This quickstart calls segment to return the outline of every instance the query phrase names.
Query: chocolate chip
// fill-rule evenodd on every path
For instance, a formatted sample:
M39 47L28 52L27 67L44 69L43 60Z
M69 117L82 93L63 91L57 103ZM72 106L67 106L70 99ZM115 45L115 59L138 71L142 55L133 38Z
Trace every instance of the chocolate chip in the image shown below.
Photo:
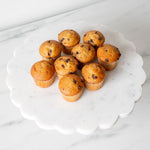
M81 47L84 47L84 45L81 45Z
M119 60L119 57L116 59Z
M102 40L102 37L99 37L99 40Z
M75 53L71 52L72 55Z
M60 60L64 59L62 58L58 59Z
M85 83L83 82L85 81L81 80L82 83Z
M109 62L109 60L107 59L104 60L107 62Z
M91 50L89 46L88 48L89 52Z
M76 84L76 80L74 79L73 78L73 83Z
M71 39L67 38L68 41Z
M49 52L51 53L52 51L50 48Z
M93 42L93 39L91 39L90 42Z
M70 31L75 31L71 29L70 29Z
M99 33L97 32L96 30L95 34Z
M109 51L107 50L106 48L105 52Z
M49 52L48 55L49 56L50 56Z
M73 74L73 72L69 72L69 74Z
M50 41L49 39L48 43L52 42Z
M119 50L120 49L116 48L115 47L114 52L117 52L117 54Z
M91 41L86 42L89 44L90 42Z
M66 67L62 64L61 66L64 68Z
M92 78L95 79L97 79L97 75L96 77L93 73L92 76Z
M79 54L78 50L76 53L77 54Z
M81 89L81 86L79 84L78 89Z
M121 53L119 53L119 56L121 56Z
M63 42L64 38L62 38L60 42Z
M86 35L87 34L84 34L84 38Z
M69 58L64 61L68 63L70 60Z

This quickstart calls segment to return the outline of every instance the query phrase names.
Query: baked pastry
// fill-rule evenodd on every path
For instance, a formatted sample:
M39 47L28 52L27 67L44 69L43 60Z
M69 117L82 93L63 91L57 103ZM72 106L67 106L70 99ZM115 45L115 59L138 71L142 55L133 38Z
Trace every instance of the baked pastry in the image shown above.
M72 30L65 30L61 32L60 32L58 36L58 40L61 42L64 47L63 52L66 54L71 54L71 49L80 42L80 36L76 31Z
M105 76L105 68L99 64L97 63L92 63L84 65L84 67L83 67L81 72L82 74L83 80L84 78L86 88L90 90L97 90L101 88L102 87Z
M84 43L86 43L90 44L96 48L97 50L97 47L101 46L101 44L102 46L105 41L105 38L103 34L101 32L94 30L93 31L89 31L84 34L83 39Z
M55 76L55 69L53 64L48 62L48 61L43 60L38 62L37 62L32 66L31 70L31 74L34 79L35 82L37 86L44 88L48 87L54 82Z
M57 58L54 64L55 65L55 69L58 77L59 79L63 77L64 75L71 74L75 73L78 69L78 64L79 64L77 60L72 56L62 56L58 58Z
M97 51L97 55L99 63L104 66L106 70L112 70L117 66L117 62L119 59L121 55L121 54L118 48L112 45L108 44L104 44L103 46L98 48Z
M82 80L78 75L74 74L70 74L68 75L67 75L60 79L59 84L59 89L62 94L62 95L64 99L70 102L73 102L79 99L82 94L84 86L84 84Z
M63 46L61 45L62 44L54 40L50 40L48 41L44 41L46 42L42 43L39 49L39 52L40 54L43 58L43 60L48 60L49 62L49 59L53 59L54 60L60 56L61 54L61 50L62 52Z
M74 57L79 61L82 63L87 63L93 60L95 56L95 51L94 47L89 44L81 43L77 45L72 49L72 51L71 52Z

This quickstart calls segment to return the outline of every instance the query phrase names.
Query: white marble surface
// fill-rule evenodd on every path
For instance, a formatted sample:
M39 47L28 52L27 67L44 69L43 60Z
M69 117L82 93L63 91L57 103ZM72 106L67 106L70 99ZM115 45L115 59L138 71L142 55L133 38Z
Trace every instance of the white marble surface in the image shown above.
M142 57L136 52L136 48L134 44L130 41L126 39L120 32L113 31L102 25L101 26L97 20L97 24L93 24L90 22L80 21L72 23L68 22L64 22L57 24L54 27L52 24L48 24L41 29L32 32L32 35L28 36L23 43L18 43L18 45L15 49L12 57L8 63L7 68L8 73L7 84L10 90L10 97L15 106L19 108L23 117L30 120L34 120L39 127L46 130L50 129L52 130L56 130L64 134L72 134L76 132L87 135L93 133L97 129L106 129L110 128L115 124L122 118L127 117L132 111L136 102L138 101L141 96L142 92L142 86L145 81L146 77L145 73L142 67L143 63ZM114 45L118 47L121 53L121 57L115 70L107 72L106 73L105 81L103 87L99 90L92 92L85 88L82 96L79 101L73 103L69 103L65 101L62 97L60 92L58 88L58 83L59 81L57 77L55 81L51 87L44 89L37 87L34 83L33 79L30 74L30 69L33 64L42 59L38 51L40 44L44 41L48 39L58 39L58 33L67 28L76 30L82 37L85 32L89 31L94 29L102 32L105 37L105 43L109 43Z
M5 31L0 32L0 94L0 150L40 150L42 149L47 150L51 149L56 150L89 150L93 149L97 150L101 149L106 150L142 150L140 149L148 150L150 149L150 145L149 141L150 137L150 121L149 117L150 113L150 97L149 93L150 87L150 71L149 67L150 63L149 37L150 33L149 29L150 25L150 0L134 0L132 1L128 0L124 1L116 0L115 1L109 0L105 0L93 5L70 12L44 20L38 22ZM144 68L147 75L147 79L143 87L143 93L140 101L136 105L134 110L132 114L128 117L119 121L112 129L101 131L97 131L91 135L85 136L77 134L69 135L63 135L55 131L51 131L47 132L40 129L36 126L34 122L23 119L18 109L14 107L9 98L9 91L6 85L5 79L7 74L6 67L8 61L12 56L13 51L17 44L23 42L25 38L29 36L34 31L49 23L57 24L57 23L69 20L71 21L84 20L82 19L94 22L100 21L102 24L106 25L110 28L117 30L123 33L126 38L134 42L137 48L138 53L142 55L144 62Z

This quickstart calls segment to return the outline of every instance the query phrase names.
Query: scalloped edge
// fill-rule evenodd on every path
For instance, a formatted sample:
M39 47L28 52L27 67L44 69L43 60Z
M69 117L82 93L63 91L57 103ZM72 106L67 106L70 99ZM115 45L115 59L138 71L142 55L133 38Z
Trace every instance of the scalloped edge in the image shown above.
M128 42L134 47L136 54L140 56L142 61L141 69L142 69L144 74L143 79L143 84L142 82L140 86L141 88L141 93L139 98L134 100L133 99L133 103L132 107L129 112L128 112L124 114L118 114L115 119L110 126L103 126L99 124L96 125L98 126L94 128L89 130L79 129L81 128L72 129L68 129L68 130L54 124L50 126L50 125L47 126L38 121L38 117L37 119L34 115L27 115L27 113L24 113L22 106L16 103L15 102L11 96L13 91L13 87L10 86L8 78L10 74L9 67L10 62L16 57L15 54L17 49L14 50L12 59L9 60L7 66L7 73L8 73L6 82L8 87L10 91L10 98L12 102L20 111L23 117L26 119L34 121L37 125L38 126L43 129L48 130L55 130L63 134L72 134L76 132L82 134L87 135L91 134L97 130L97 129L101 129L103 130L112 128L119 120L119 119L127 117L132 113L135 107L136 101L137 103L140 99L142 95L142 87L144 84L146 80L146 74L143 68L143 60L142 56L137 53L136 48L136 47L132 41L127 40L123 34L117 31L111 29L106 26L102 25L98 25L101 26L112 32L119 34L120 34L121 37ZM93 25L97 25L99 24L95 24ZM26 42L25 40L24 43Z

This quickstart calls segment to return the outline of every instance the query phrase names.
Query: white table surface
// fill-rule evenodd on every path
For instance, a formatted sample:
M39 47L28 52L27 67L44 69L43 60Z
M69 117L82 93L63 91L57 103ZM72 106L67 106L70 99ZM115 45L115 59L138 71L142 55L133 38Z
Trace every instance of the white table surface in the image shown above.
M33 23L7 30L0 31L0 150L47 150L51 149L56 150L101 150L99 149L108 150L142 150L140 149L149 150L150 148L150 93L150 53L149 45L150 33L150 0L128 0L124 1L116 0L105 0L95 4L66 13L62 13L61 15L53 17ZM5 80L7 75L6 66L8 61L12 56L13 51L16 46L20 44L34 31L45 26L46 24L50 23L54 25L60 22L69 21L77 21L80 20L90 21L96 23L100 23L105 25L124 34L126 38L134 42L137 48L138 53L142 55L144 62L144 68L147 75L147 79L143 87L143 91L141 99L135 106L133 113L129 117L119 120L113 128L108 130L97 130L94 134L86 136L78 134L68 135L63 135L55 131L45 131L38 128L35 123L22 117L19 111L11 102L9 96L9 92Z

